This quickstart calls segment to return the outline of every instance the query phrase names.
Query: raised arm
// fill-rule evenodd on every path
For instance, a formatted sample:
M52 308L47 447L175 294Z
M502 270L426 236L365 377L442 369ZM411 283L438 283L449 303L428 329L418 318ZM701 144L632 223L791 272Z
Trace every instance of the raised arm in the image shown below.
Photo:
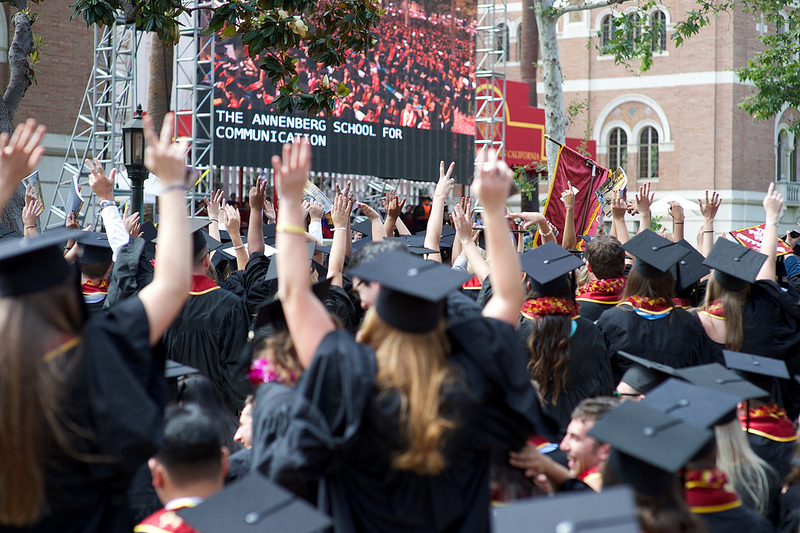
M353 206L353 200L342 194L337 194L334 200L331 216L334 224L333 237L328 263L328 278L332 278L332 284L343 288L343 280L342 276L344 267L344 261L347 247L347 243L350 239L350 233L348 227L349 215Z
M382 241L387 236L384 225L378 212L367 204L358 201L358 206L362 214L368 217L371 223L372 241Z
M44 210L41 200L37 198L32 186L30 186L26 189L25 200L25 205L22 212L22 218L24 226L24 237L32 237L37 235L36 224L39 217Z
M714 241L714 222L716 214L721 204L721 199L716 191L713 191L710 198L707 190L706 193L705 203L702 199L698 199L698 203L703 216L703 220L701 252L704 257L707 257L713 247Z
M387 212L387 216L384 222L384 229L387 236L393 236L394 229L397 227L401 234L404 234L400 230L400 226L405 227L401 218L402 211L406 203L406 199L405 198L400 202L398 197L393 190L389 190L386 195L382 200L383 206Z
M612 227L616 229L616 236L621 243L624 244L630 240L630 235L625 222L625 215L627 211L627 206L625 201L622 196L622 192L618 190L616 191L612 191L611 210L612 214Z
M452 162L445 173L444 161L441 161L439 171L440 176L436 186L425 234L424 247L438 252L429 254L428 258L441 263L441 255L439 252L439 244L441 237L445 200L452 190L454 186L454 181L451 177L456 163Z
M648 181L640 186L639 192L636 196L635 201L636 207L639 212L640 218L640 224L638 233L642 232L646 229L650 229L651 225L651 215L650 206L653 202L655 194L650 192L651 185Z
M223 191L218 189L218 190L212 192L210 198L206 197L204 199L209 217L210 223L208 229L210 237L211 237L219 241L221 240L220 227L221 222L220 218L224 203Z
M562 248L569 250L574 250L577 245L577 238L575 230L574 213L575 195L570 182L568 181L566 190L562 192L561 199L564 202L566 210L562 241Z
M120 214L119 209L114 200L114 188L116 169L112 169L107 175L98 159L86 159L85 164L90 172L89 183L90 187L100 202L106 204L100 212L112 252L112 258L116 260L119 250L130 241L130 235Z
M761 268L757 276L757 280L770 280L775 281L776 277L775 272L778 238L778 220L784 204L783 196L779 192L774 190L774 183L770 183L767 193L763 201L763 205L766 211L765 226L760 249L761 253L767 255L767 259Z
M225 220L226 228L231 239L237 260L237 270L245 270L249 259L247 250L240 234L241 216L239 209L231 205L225 205L223 208L225 212Z
M34 119L28 119L25 123L16 127L11 137L6 133L0 134L0 213L2 213L7 203L22 180L33 172L44 154L45 149L41 144L46 128L42 125L38 125Z
M262 213L265 208L267 179L259 179L256 185L250 189L249 198L250 210L248 230L247 236L248 240L248 249L250 254L258 252L264 253L265 247L263 229L263 217Z
M670 201L668 210L669 214L673 219L673 235L676 243L684 238L684 209L677 201Z
M460 244L462 253L472 267L473 274L482 282L491 274L491 269L483 258L475 243L472 238L472 225L469 217L463 210L461 204L456 204L453 214L451 214L451 220L456 230L457 236L457 240Z
M168 114L164 119L160 139L154 130L152 120L148 115L144 117L145 134L147 145L145 152L145 164L148 170L159 177L162 187L159 197L159 209L158 244L156 252L153 281L140 291L139 296L147 314L150 330L150 344L155 345L178 314L189 296L192 256L188 221L184 197L186 176L185 155L188 148L187 140L172 144L173 118Z
M493 294L483 309L482 315L516 325L524 295L520 279L521 268L519 258L508 235L508 228L505 217L505 201L509 193L514 174L503 161L498 161L495 151L489 151L488 162L483 154L479 157L473 188L483 208L484 231L489 261L493 268L490 276Z
M283 157L273 156L272 162L277 178L280 201L276 231L276 243L279 251L276 255L279 285L279 293L290 334L294 343L299 362L305 367L309 366L322 339L336 327L323 303L311 292L309 269L303 215L301 205L303 188L310 170L311 154L309 144L289 144L283 146Z
M521 212L517 213L510 213L506 215L506 218L515 219L520 218L522 221L519 228L526 230L535 225L539 225L539 234L542 239L542 243L556 240L554 233L547 220L540 212Z

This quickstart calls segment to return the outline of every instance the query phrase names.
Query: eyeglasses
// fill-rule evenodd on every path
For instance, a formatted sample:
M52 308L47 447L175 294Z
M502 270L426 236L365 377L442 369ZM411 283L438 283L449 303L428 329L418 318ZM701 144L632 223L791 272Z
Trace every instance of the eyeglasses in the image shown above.
M357 283L353 285L353 289L357 292L363 287L364 288L368 288L372 282L368 281L359 279L358 283Z
M626 396L637 397L641 395L638 393L622 393L615 390L615 391L611 392L614 397L621 397Z

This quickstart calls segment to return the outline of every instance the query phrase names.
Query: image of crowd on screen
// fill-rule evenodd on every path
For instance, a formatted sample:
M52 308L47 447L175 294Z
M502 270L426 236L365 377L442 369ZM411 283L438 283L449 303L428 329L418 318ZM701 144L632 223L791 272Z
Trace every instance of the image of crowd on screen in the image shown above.
M410 12L407 26L402 10L390 4L380 23L374 48L365 54L352 54L345 66L336 68L324 67L308 60L303 49L296 50L299 85L305 90L313 90L327 74L331 83L344 82L351 92L346 98L337 102L334 112L335 117L347 121L362 121L432 130L449 130L470 134L474 132L474 102L475 80L474 47L475 24L473 19L451 19L449 15L427 14L421 11ZM277 91L240 42L229 39L215 46L215 105L219 107L273 111L271 104L277 96Z

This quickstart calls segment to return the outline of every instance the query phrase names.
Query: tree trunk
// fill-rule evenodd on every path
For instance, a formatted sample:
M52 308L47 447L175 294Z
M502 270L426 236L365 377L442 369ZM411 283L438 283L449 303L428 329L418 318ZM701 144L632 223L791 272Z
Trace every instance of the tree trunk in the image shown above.
M150 73L148 91L148 104L147 114L151 116L158 132L160 130L165 114L171 110L171 92L173 77L173 52L174 48L165 46L155 31L151 36L150 65Z
M554 140L564 144L567 121L564 108L562 81L562 72L560 62L557 35L557 25L558 17L544 13L552 10L554 0L541 0L535 4L536 19L539 32L539 40L542 62L544 92L545 124L547 134ZM548 177L552 178L554 172L558 150L558 146L551 142L546 142L546 149L548 168Z
M521 72L522 81L529 84L529 105L532 107L538 107L537 90L536 86L537 80L538 63L539 53L539 36L533 0L523 0L521 43L521 52L520 56Z

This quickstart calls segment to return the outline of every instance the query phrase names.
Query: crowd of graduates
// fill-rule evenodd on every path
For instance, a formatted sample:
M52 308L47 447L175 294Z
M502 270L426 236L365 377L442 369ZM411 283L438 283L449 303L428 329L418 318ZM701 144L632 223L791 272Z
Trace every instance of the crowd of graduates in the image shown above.
M378 210L357 200L346 187L337 190L330 213L302 197L312 163L309 144L286 145L272 161L278 210L273 209L265 179L248 191L249 223L243 236L241 214L218 190L206 198L207 217L186 217L186 141L173 143L170 116L159 136L146 116L146 166L161 181L157 226L119 209L114 198L114 173L89 160L90 186L101 204L102 230L82 229L72 215L64 228L37 231L42 201L30 190L23 215L25 236L5 235L0 246L0 531L205 532L250 530L364 532L588 531L604 527L649 533L800 531L800 464L795 427L800 407L800 266L796 255L776 256L783 199L771 185L764 198L765 223L760 250L743 246L713 229L720 198L712 192L699 202L704 221L695 246L684 240L682 207L671 205L672 231L650 231L651 191L645 184L627 201L625 191L613 192L611 226L595 235L575 235L573 223L557 229L539 212L512 213L505 207L514 173L492 153L479 156L469 198L453 198L452 168L441 164L423 231L412 233L402 219L404 200L389 191ZM0 139L0 210L41 159L44 128L30 120ZM558 194L572 217L572 187ZM322 219L330 216L331 243L322 239ZM628 231L631 216L641 221L636 236ZM534 233L536 246L525 251L526 234ZM367 220L353 223L358 210Z

